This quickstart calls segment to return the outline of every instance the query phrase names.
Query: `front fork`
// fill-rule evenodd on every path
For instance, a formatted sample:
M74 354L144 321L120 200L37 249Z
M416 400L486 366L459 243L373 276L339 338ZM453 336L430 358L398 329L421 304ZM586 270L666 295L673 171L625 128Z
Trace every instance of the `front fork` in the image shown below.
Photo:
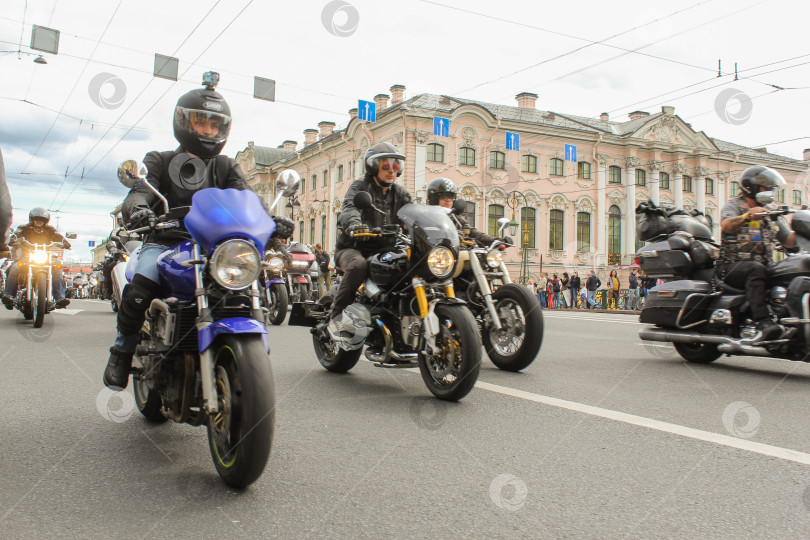
M473 273L484 300L485 305L489 313L492 320L492 325L495 330L501 330L502 326L496 309L492 299L492 292L479 260L475 254L471 254L470 258L470 262ZM505 272L505 266L502 262L502 271L508 280L508 273Z
M426 291L426 285L423 279L416 277L412 277L412 284L417 300L421 317L423 321L423 331L426 343L427 354L433 354L436 349L435 339L440 330L439 326L440 322L433 309L435 302L432 304L428 301ZM452 280L448 280L444 285L445 293L448 298L454 298L455 296Z
M213 347L209 347L204 351L200 352L201 387L203 399L203 406L210 415L218 412L218 402L214 376L214 368ZM205 292L202 259L199 245L195 243L193 247L193 253L196 287L195 294L197 298L198 316L196 327L199 332L213 323L209 307L208 299Z

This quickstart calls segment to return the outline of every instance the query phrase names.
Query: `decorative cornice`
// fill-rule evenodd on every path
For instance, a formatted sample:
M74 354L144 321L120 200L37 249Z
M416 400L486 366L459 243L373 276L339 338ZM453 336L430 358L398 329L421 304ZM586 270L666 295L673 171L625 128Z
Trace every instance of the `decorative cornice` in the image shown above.
M631 169L639 166L641 162L641 160L635 157L626 157L624 161L625 163L625 168Z
M687 167L685 163L681 162L677 162L673 164L672 169L673 173L678 174L682 174L686 172L687 172Z
M596 158L599 165L602 166L606 166L609 156L605 154L597 154Z
M659 171L662 169L663 165L663 161L662 160L652 159L654 160L649 160L648 165L649 168L653 171Z
M703 177L711 175L710 174L710 170L708 167L702 166L699 166L695 167L695 176L699 177Z

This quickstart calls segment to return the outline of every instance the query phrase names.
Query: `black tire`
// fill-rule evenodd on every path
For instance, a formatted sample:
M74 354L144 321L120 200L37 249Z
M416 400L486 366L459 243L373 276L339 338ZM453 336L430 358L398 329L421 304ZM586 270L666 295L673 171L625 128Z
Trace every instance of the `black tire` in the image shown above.
M149 389L146 381L133 376L133 392L136 405L141 414L145 417L147 421L155 423L161 423L167 420L161 411L162 403L158 392Z
M716 344L702 343L695 343L675 342L673 344L675 349L683 358L690 362L704 364L710 363L718 359L722 354L718 349Z
M307 297L307 286L302 283L294 283L293 301L294 303L306 301Z
M536 358L542 345L544 330L544 324L541 306L538 299L524 286L516 284L507 284L500 287L493 293L492 298L503 324L501 331L484 327L482 334L482 341L490 359L499 368L506 371L517 372L529 366Z
M111 298L111 308L114 313L117 313L118 311L118 306L117 302L115 298Z
M326 336L322 339L318 337L318 332L313 333L313 344L317 359L322 366L327 370L334 373L345 373L352 369L357 363L362 353L362 347L355 350L347 351L341 349L333 343L324 328L323 334Z
M208 418L207 427L210 452L218 473L226 484L235 488L244 488L256 480L264 471L270 455L274 431L275 415L274 383L268 354L261 336L250 334L223 335L214 343L215 373L215 382L219 404L218 414Z
M430 392L439 399L450 401L458 401L468 394L474 386L479 375L481 360L481 337L475 319L467 307L463 305L454 305L440 304L435 307L435 313L439 318L440 333L436 337L436 345L444 350L444 354L428 357L420 352L418 356L418 361L421 375ZM424 338L420 344L420 351L425 349Z
M42 273L34 275L34 283L32 301L33 314L32 315L34 328L41 328L43 324L45 315L47 310L47 300L48 296L47 291L47 281L46 276Z
M283 284L277 283L273 283L267 290L267 292L270 297L269 301L270 315L270 322L274 325L282 325L287 316L289 301L286 288Z

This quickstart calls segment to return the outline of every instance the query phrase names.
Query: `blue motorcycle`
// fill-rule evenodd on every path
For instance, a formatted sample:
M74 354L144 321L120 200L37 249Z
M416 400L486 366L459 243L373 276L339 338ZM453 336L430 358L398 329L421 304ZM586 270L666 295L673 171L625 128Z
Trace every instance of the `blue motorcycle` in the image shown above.
M200 190L193 195L191 206L170 209L167 200L146 181L146 167L130 159L122 164L117 173L121 182L130 189L142 183L163 201L165 213L149 226L127 231L130 235L184 227L192 239L179 243L159 257L157 264L163 295L150 303L134 359L133 384L136 405L145 418L154 422L170 420L195 426L206 424L211 455L218 473L228 486L242 488L256 480L263 472L270 454L274 429L274 389L266 327L267 312L260 306L258 278L262 270L262 253L276 226L255 192L212 188ZM275 207L282 196L291 196L296 192L301 176L289 169L281 173L278 183L279 194L270 208ZM139 251L135 251L128 262L127 276L131 281Z

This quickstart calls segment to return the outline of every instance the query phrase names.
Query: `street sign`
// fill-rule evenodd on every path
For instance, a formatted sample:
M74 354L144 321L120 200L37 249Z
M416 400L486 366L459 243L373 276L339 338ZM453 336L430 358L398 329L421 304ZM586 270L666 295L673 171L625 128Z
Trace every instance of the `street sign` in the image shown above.
M519 134L510 132L506 132L506 146L507 150L520 151Z
M275 100L275 87L276 85L275 80L254 76L254 91L253 98L274 102Z
M434 117L434 126L433 131L434 135L445 137L449 137L449 119L446 118Z
M88 246L91 248L95 247L95 243L97 243L94 241L88 241Z
M376 103L362 100L359 100L358 111L358 119L370 122L376 122Z
M572 162L577 162L577 149L575 145L565 144L565 160Z

